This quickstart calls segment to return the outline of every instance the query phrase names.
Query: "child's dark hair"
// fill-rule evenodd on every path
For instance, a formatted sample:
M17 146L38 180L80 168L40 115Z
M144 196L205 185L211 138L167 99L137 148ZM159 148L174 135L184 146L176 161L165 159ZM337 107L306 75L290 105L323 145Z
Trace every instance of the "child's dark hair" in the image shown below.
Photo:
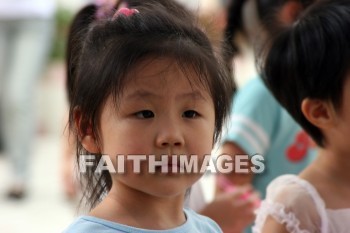
M239 48L234 39L239 31L245 34L245 30L243 27L243 16L242 14L244 6L247 1L245 0L230 0L227 10L227 24L224 32L223 55L224 60L229 69L231 69L233 57L239 54ZM282 26L277 18L277 14L282 6L287 2L297 0L253 0L256 4L257 9L258 17L262 25L267 32L270 37L280 30L281 26ZM315 0L298 0L303 8L307 7Z
M231 0L230 4L227 9L227 25L224 34L225 41L228 46L230 52L233 55L239 51L238 47L235 43L234 38L239 31L244 32L242 14L244 4L248 1L244 0ZM255 0L257 8L258 16L262 24L271 36L272 35L279 30L280 25L277 19L277 13L279 8L284 4L289 1L296 1L294 0ZM299 0L300 4L305 8L311 4L315 0Z
M165 9L169 12L175 14L180 18L187 20L194 20L194 16L178 9L182 9L180 5L176 4L171 0L148 0L144 2L137 0L120 0L116 2L114 7L109 10L105 10L102 12L104 15L99 14L99 7L95 5L89 5L83 8L75 17L70 27L70 31L68 37L68 42L66 52L66 68L67 83L66 81L67 93L69 102L71 102L73 92L75 76L76 76L76 67L78 63L79 57L82 47L84 43L82 40L87 34L91 24L96 23L96 21L109 18L114 14L116 9L123 3L127 4L129 8L137 7L141 5L147 5L157 3L157 5L162 7L164 11Z
M313 6L291 27L286 29L277 36L267 54L265 66L261 68L265 71L263 77L266 83L276 98L288 111L294 118L309 134L319 146L324 146L325 139L321 132L321 130L309 122L305 117L301 111L301 104L304 99L307 98L329 101L338 109L342 103L342 93L343 87L346 77L350 70L350 1L346 0L339 0L335 1L322 1Z
M71 129L74 129L74 110L79 109L83 118L81 131L85 132L89 124L99 144L100 143L99 130L100 115L102 108L108 97L112 95L114 101L116 105L125 87L131 80L127 73L144 60L160 58L171 58L187 76L189 82L193 85L202 85L212 96L215 109L215 132L213 137L216 142L226 118L230 110L231 99L233 88L233 83L225 68L214 55L211 45L206 35L195 25L193 16L182 7L171 0L131 0L126 2L129 8L135 8L139 12L130 16L120 15L112 17L115 11L101 19L96 19L97 7L92 5L86 7L79 12L73 22L68 44L68 85L70 104L70 110L69 121ZM111 177L108 172L103 172L100 176L94 173L96 167L90 167L83 177L87 181L85 195L91 206L95 206L103 195L109 191L112 185ZM87 153L77 138L78 156ZM197 77L191 77L192 71L196 72Z

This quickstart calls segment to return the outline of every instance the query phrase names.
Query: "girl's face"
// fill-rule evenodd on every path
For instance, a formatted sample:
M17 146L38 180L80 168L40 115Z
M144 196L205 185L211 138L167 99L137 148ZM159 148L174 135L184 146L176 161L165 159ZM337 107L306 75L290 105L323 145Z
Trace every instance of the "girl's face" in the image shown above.
M207 90L198 85L190 84L187 78L172 59L160 59L142 63L128 75L133 79L126 87L118 102L118 107L114 107L113 100L109 98L102 111L100 127L102 153L110 156L116 169L117 167L117 155L129 156L134 155L139 155L143 158L153 156L158 161L162 155L186 155L201 160L203 156L211 153L213 142L215 115L213 100ZM133 168L138 165L132 160L128 160L124 157L126 163L125 174L112 175L113 187L118 186L153 196L166 197L179 195L183 196L185 191L196 181L200 178L201 173L161 173L161 166L156 166L155 173L149 173L149 163L145 161L141 162L141 173L137 174ZM172 171L173 164L166 164L168 170ZM195 72L189 72L189 75L196 75Z

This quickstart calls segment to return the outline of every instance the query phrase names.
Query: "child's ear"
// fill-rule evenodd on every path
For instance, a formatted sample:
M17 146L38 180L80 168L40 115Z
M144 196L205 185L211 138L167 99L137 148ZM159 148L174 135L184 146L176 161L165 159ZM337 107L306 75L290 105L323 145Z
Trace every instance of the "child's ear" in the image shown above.
M322 101L317 99L313 99L307 98L302 101L301 108L303 114L308 121L317 127L321 129L329 128L330 126L334 125L335 121L335 112L333 107L331 103L326 101Z
M302 4L298 1L297 1L290 0L285 3L284 4L281 8L278 15L280 22L284 25L290 25L294 23L298 17L301 12L302 12L303 8Z
M99 153L100 151L97 142L91 123L85 119L84 120L80 110L81 109L76 108L74 111L74 122L76 130L78 135L78 139L84 148L86 150L91 153Z

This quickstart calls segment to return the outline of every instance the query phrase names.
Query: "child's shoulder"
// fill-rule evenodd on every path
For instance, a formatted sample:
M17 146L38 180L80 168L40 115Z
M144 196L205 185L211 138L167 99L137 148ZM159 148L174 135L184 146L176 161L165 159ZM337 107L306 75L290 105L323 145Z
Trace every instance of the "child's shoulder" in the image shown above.
M65 233L83 233L90 232L117 233L122 233L125 231L120 231L115 228L116 225L118 225L117 223L113 223L106 220L101 219L89 216L82 216L78 218L64 231L62 232Z
M280 106L277 101L273 96L266 86L263 81L260 77L256 77L249 81L236 92L234 97L234 101L233 105L234 109L239 109L243 107L249 107L261 109L267 108L265 107L271 108L271 106L274 108L280 108Z
M205 216L199 214L190 209L185 209L185 211L187 218L188 223L191 225L191 232L206 233L211 233L222 232L222 231L216 222L215 222L211 219Z
M239 88L237 92L242 95L244 94L248 95L249 94L256 96L272 96L272 95L264 83L262 79L258 76L257 76L248 81L246 84Z
M326 207L322 199L316 189L312 184L296 175L286 174L288 175L283 175L276 178L268 185L267 190L266 200L271 201L284 203L290 205L299 204L302 202L312 202L310 203L317 206Z
M270 216L277 222L281 224L285 224L289 232L304 232L305 229L310 230L306 232L318 232L317 229L324 228L323 226L326 221L326 212L325 205L314 186L308 182L295 175L283 175L273 180L269 185L267 189L266 197L257 211L257 215L254 228L255 232L260 232L266 221L268 216Z
M127 233L131 232L136 233L151 233L155 232L160 233L181 233L185 232L198 233L220 233L222 232L218 225L214 221L207 217L200 215L189 209L184 209L187 220L185 224L175 228L167 230L149 230L138 228L132 227L98 218L93 217L89 216L84 216L80 217L73 222L63 233L82 233L91 232L116 233Z

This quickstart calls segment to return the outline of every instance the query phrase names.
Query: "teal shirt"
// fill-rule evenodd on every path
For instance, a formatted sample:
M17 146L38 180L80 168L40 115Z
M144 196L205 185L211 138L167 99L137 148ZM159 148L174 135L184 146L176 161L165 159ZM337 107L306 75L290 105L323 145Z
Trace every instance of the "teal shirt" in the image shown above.
M253 180L253 185L256 190L260 192L262 200L266 194L266 189L269 183L278 176L285 174L298 174L310 163L315 156L316 152L308 136L289 114L276 100L259 77L250 81L237 92L234 98L230 123L223 141L228 141L233 142L237 145L250 156L260 153L264 158L265 170L259 174L255 174ZM245 233L251 233L251 226L245 230Z
M67 228L63 233L127 233L222 233L222 232L218 225L212 220L204 216L198 214L193 211L188 209L184 209L186 217L186 222L182 225L178 227L172 229L166 230L149 230L137 228L113 222L94 217L88 216L84 216L80 217Z
M275 99L266 87L260 78L255 78L242 87L236 94L233 103L231 119L224 141L230 141L235 143L250 156L260 153L264 158L265 170L260 174L254 174L253 185L261 194L264 199L267 186L273 179L283 174L298 174L310 163L314 156L315 152L308 136L281 105Z

